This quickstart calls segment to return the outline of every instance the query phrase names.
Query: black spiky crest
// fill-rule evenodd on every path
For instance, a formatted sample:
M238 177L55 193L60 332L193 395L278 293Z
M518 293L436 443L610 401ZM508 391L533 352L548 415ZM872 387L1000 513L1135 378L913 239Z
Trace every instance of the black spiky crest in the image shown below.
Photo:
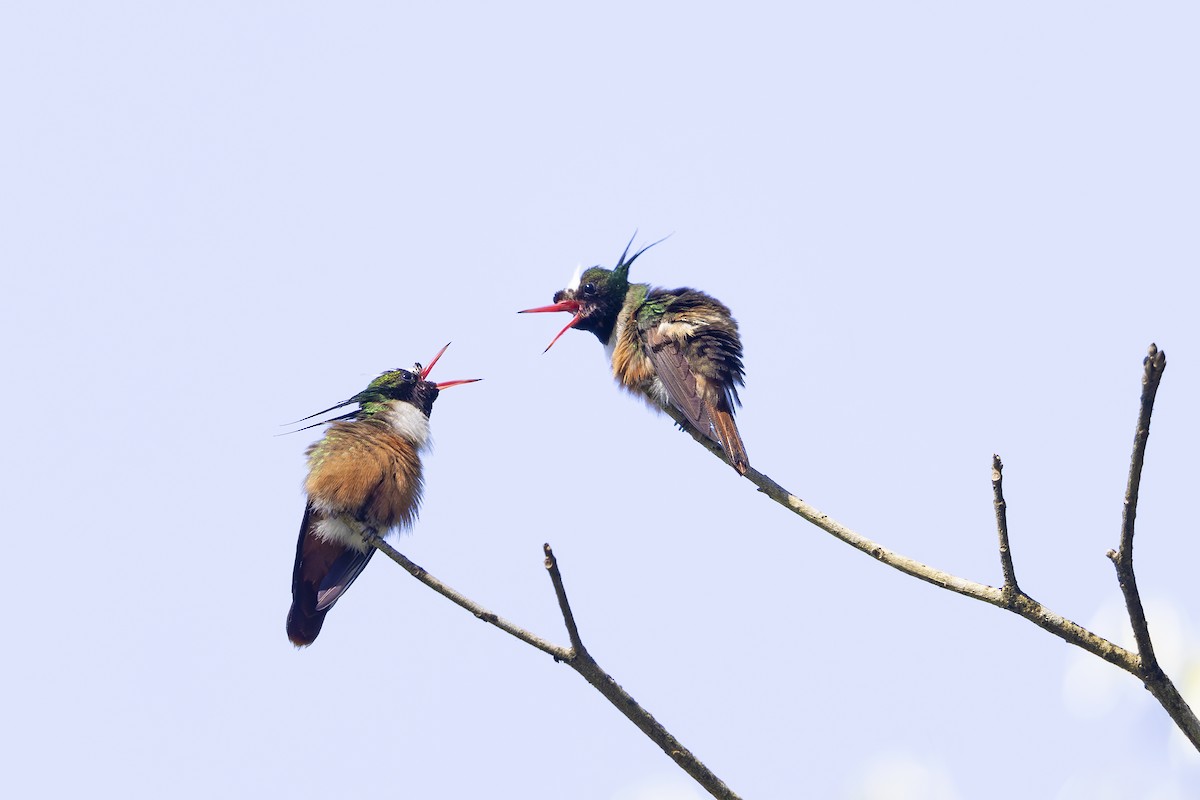
M635 232L631 238L617 264L613 269L613 272L620 282L627 283L629 269L633 262L643 253L652 247L666 240L670 235L649 244L634 253L632 257L627 257L633 241L637 235L636 229Z

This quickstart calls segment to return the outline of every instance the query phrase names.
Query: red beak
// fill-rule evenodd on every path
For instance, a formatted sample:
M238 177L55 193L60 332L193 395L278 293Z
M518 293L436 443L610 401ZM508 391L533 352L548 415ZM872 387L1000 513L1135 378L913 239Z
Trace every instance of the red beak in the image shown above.
M580 319L579 312L581 305L577 300L569 299L551 305L523 310L517 313L571 312L575 315L559 333L552 340L543 352L547 352L565 332L574 326Z
M426 367L422 369L420 377L422 381L426 380L433 367L451 344L449 343L439 351ZM440 390L450 387L478 381L482 379L462 379L436 383L435 385Z

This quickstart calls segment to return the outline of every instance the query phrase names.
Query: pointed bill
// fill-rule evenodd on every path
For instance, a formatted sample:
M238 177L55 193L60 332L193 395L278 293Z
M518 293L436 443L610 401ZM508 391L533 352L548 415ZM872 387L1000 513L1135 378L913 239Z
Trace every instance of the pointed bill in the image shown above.
M428 365L422 369L420 376L421 380L426 380L436 363L452 343L448 343L441 348Z
M440 382L435 384L439 391L451 387L479 381L483 379L459 379L444 382Z
M435 365L451 344L447 343L434 357L427 366L421 369L420 374L420 380L425 381ZM435 386L440 390L455 386L478 381L483 379L460 379L436 383Z
M547 352L565 332L576 325L580 319L579 312L581 305L577 300L571 299L566 299L552 305L522 310L517 313L537 313L560 312L569 312L575 315L567 324L553 339L543 352Z

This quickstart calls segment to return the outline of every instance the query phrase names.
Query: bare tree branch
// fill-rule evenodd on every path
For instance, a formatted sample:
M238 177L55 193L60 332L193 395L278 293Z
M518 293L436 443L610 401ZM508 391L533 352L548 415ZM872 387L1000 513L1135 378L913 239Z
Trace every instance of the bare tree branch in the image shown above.
M525 643L552 656L557 661L565 663L578 673L656 744L682 769L712 795L723 800L738 800L738 796L688 750L608 674L599 665L584 647L568 602L560 571L550 545L544 545L545 561L572 645L568 649L551 643L497 615L443 583L395 549L372 529L367 528L363 535L367 543L389 557L422 583L484 621Z
M586 654L586 649L583 644L567 599L566 593L561 574L549 543L543 545L545 556L545 566L550 576L574 653L577 656Z
M1003 494L1003 465L999 455L993 454L992 477L994 500L994 507L997 524L999 543L999 550L1004 581L1003 591L1006 598L1010 603L1020 591L1016 578L1011 552L1007 523L1006 510L1007 506Z
M1118 551L1108 551L1108 557L1113 561L1125 600L1142 666L1147 671L1158 669L1152 643L1133 568L1133 538L1142 471L1149 432L1150 419L1157 390L1166 364L1165 355L1153 343L1144 362L1140 408L1122 514L1122 527Z
M558 661L568 661L572 655L570 650L551 643L520 627L502 618L443 583L424 569L410 560L390 545L372 529L368 528L363 535L368 544L380 551L409 572L414 578L479 618L527 644L552 656Z
M1067 642L1100 657L1140 679L1196 749L1200 751L1200 721L1155 660L1132 568L1132 538L1139 483L1153 402L1165 363L1165 357L1153 344L1145 364L1142 401L1126 499L1120 552L1108 554L1116 565L1122 589L1125 594L1140 656L1107 640L1044 607L1017 586L1008 537L1005 503L1002 492L1002 464L997 456L993 456L993 486L1000 541L1001 563L1005 585L1002 589L960 578L889 550L845 526L799 498L753 467L743 475L768 497L843 542L893 568L944 589L1014 612ZM665 411L703 447L725 461L720 446L695 430L681 413L669 406Z
M1107 553L1115 567L1120 587L1124 596L1139 656L1137 675L1151 693L1168 712L1195 747L1200 750L1200 722L1180 693L1161 668L1155 654L1133 567L1133 540L1141 477L1154 401L1166 364L1165 354L1152 343L1144 362L1140 407L1122 515L1122 526L1119 549Z
M573 656L567 663L602 694L683 769L712 795L725 800L737 800L738 796L733 792L644 709L602 669L582 645L566 597L557 563L550 547L547 543L544 547L546 557L545 562L559 600L561 610L575 649Z

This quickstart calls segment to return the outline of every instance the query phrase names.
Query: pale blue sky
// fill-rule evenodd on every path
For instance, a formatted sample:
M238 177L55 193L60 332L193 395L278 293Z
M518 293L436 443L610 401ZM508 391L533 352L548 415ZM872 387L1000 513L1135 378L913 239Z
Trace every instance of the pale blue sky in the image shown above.
M1114 639L1126 634L1108 548L1115 546L1145 347L1156 340L1169 360L1153 424L1139 518L1136 567L1169 668L1200 704L1200 545L1193 499L1200 428L1198 23L1193 3L607 4L587 10L557 4L39 3L0 9L0 247L6 374L7 620L0 767L12 796L689 798L691 781L573 672L473 619L378 557L333 612L315 646L297 653L283 634L308 432L276 438L281 425L348 397L381 371L425 359L453 340L435 378L485 377L438 400L422 520L400 549L465 594L549 639L566 642L539 548L553 543L588 647L625 687L744 798L1182 798L1200 783L1200 760L1172 743L1168 718L1131 677L1085 659L1029 623L898 575L790 516L612 384L595 337L573 332L541 354L565 318L517 317L516 310L547 303L577 263L610 265L636 228L641 243L674 234L636 262L634 277L665 286L695 285L725 300L742 324L748 379L739 423L753 464L826 512L898 551L974 580L998 583L989 457L1003 455L1018 578L1034 598Z

